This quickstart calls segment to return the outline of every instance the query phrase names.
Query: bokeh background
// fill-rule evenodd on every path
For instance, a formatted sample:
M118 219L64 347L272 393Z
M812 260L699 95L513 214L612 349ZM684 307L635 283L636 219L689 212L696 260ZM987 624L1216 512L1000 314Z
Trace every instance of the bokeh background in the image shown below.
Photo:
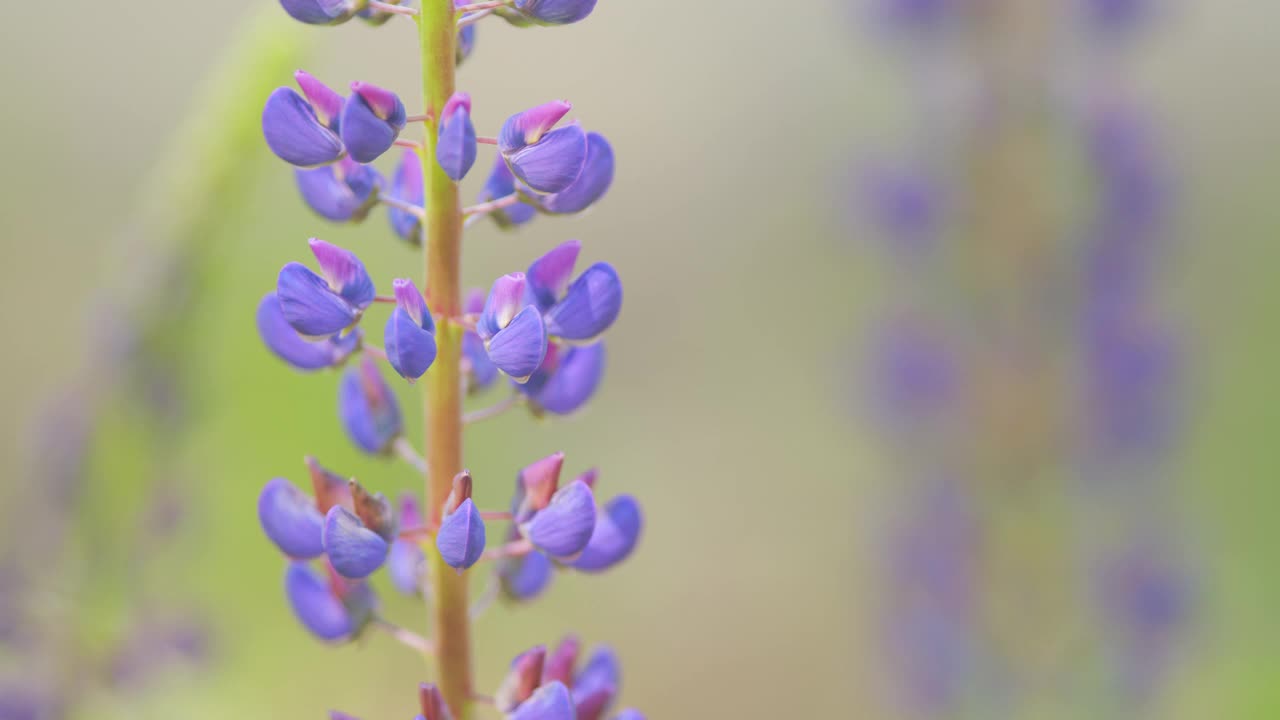
M290 23L270 0L205 3L103 3L72 0L8 7L0 44L8 98L0 125L7 140L0 214L8 280L0 286L0 308L7 334L1 424L0 717L77 717L320 717L332 707L373 719L411 716L415 684L430 675L414 655L379 635L353 646L326 649L299 629L282 596L283 561L257 528L256 493L272 475L303 480L305 453L390 494L417 485L411 470L358 454L335 421L336 374L296 375L261 348L252 311L284 262L302 257L310 235L354 248L378 279L419 272L418 254L396 241L377 212L362 226L334 227L311 215L295 195L290 171L261 144L255 121L265 95L302 65L337 86L360 78L413 94L417 84L412 26L308 28ZM465 276L475 286L524 265L563 238L583 239L586 259L613 261L627 284L627 306L612 336L606 384L588 411L563 421L533 423L515 413L469 431L466 455L484 505L500 506L516 467L561 448L571 473L598 464L605 493L631 491L644 501L648 526L638 553L605 577L563 576L537 605L493 610L477 624L479 686L493 688L511 655L569 631L614 645L626 661L623 700L658 718L905 717L883 646L884 532L903 490L858 393L866 331L892 282L850 218L850 164L895 140L913 107L901 73L903 58L851 3L605 3L586 23L524 32L487 20L461 77L482 134L511 112L557 96L572 99L577 117L610 136L620 159L617 179L607 199L582 218L541 220L513 235L482 224L467 234ZM1280 170L1273 133L1280 115L1274 7L1244 1L1164 4L1127 53L1125 73L1162 132L1179 198L1163 293L1186 350L1179 438L1163 474L1194 583L1194 603L1152 716L1266 718L1280 715L1280 577L1274 569L1276 448L1279 285L1274 280ZM387 616L421 628L421 608L386 591ZM251 45L275 48L262 60L228 67L224 58ZM1085 701L1043 713L1043 717L1099 717ZM405 409L416 406L419 388L400 392Z

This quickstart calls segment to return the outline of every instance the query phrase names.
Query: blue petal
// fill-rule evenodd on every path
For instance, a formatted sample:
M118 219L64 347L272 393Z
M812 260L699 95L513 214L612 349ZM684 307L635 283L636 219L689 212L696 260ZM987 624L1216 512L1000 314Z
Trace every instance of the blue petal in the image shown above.
M576 240L569 240L554 248L533 262L525 273L526 283L525 301L536 305L540 312L545 312L557 302L565 292L570 282L575 264L581 249L581 243Z
M455 111L450 117L445 119L440 125L436 150L437 160L447 176L456 181L461 181L475 163L477 152L476 133L469 113L462 111Z
M572 565L577 570L594 573L606 570L627 558L635 548L644 524L639 503L631 495L620 495L609 501L599 515L590 540L581 555Z
M434 336L415 322L403 308L397 306L388 319L384 334L385 349L388 360L398 374L407 379L414 380L421 377L431 365L436 357L437 349Z
M392 147L404 125L403 112L398 112L399 124L395 123L396 115L385 121L378 116L359 93L353 93L345 104L340 124L342 141L346 146L352 158L361 163L371 163Z
M322 540L323 517L318 510L314 500L284 478L275 478L267 483L260 495L258 503L258 516L264 532L285 554L295 558L308 559L321 555L324 551Z
M328 513L325 519L323 537L324 548L334 569L342 576L349 579L362 579L378 569L386 559L389 549L388 542L371 529L365 527L358 517L341 506L334 506Z
M606 357L603 341L581 347L572 347L562 351L556 367L543 378L541 369L522 389L539 408L555 414L566 415L579 410L595 394L603 375ZM536 387L532 387L536 381L540 381Z
M589 486L580 480L575 481L556 491L547 507L537 512L522 529L527 538L538 548L554 558L572 559L584 550L593 534L597 513L593 494Z
M288 324L301 334L314 337L323 337L335 334L355 322L361 316L359 311L331 289L327 281L302 264L294 262L286 265L279 273L277 291L281 313Z
M594 695L598 696L603 690L609 700L621 687L620 665L614 652L607 646L600 646L594 651L584 667L575 677L573 683L572 696L579 709L583 710L583 701ZM602 713L607 705L607 701L596 711Z
M311 238L309 242L309 246L317 260L323 275L332 288L357 311L362 311L372 303L376 296L376 289L372 280L364 265L355 254L350 251L317 238Z
M558 193L569 187L581 173L585 162L587 147L586 136L581 127L575 124L552 130L541 137L539 141L505 155L513 175L536 191L547 193Z
M469 379L468 388L473 391L481 390L489 386L497 377L499 371L490 359L481 339L476 333L467 330L462 341L462 350L464 367Z
M295 616L313 634L325 641L335 641L345 639L354 631L354 624L350 613L342 601L331 591L330 587L303 562L295 562L290 565L286 573L285 583L286 593Z
M387 560L388 573L393 586L400 592L407 595L417 595L421 593L426 570L425 555L418 543L407 540L394 540L391 545Z
M527 306L514 317L509 325L494 335L487 345L488 356L494 365L518 382L523 382L537 369L546 353L547 343L547 333L541 316L534 306Z
M394 439L402 433L402 420L399 407L394 395L371 360L365 357L360 363L350 366L344 371L339 387L339 416L344 428L355 444L366 452L375 453L387 452Z
M478 202L486 202L508 196L515 192L514 177L504 157L500 154L495 156L495 162L490 174L481 192L477 198ZM526 223L534 218L538 212L531 206L524 203L517 204L488 214L500 227L505 228Z
M593 339L609 328L617 318L622 304L622 286L614 268L606 263L597 263L589 268L574 281L563 299L546 313L547 332L551 335L565 339L583 342Z
M586 18L594 10L598 0L516 0L515 6L523 15L540 24L549 25L561 25L574 23Z
M553 579L554 567L550 559L542 552L534 551L525 555L502 560L499 575L504 594L509 598L516 601L527 601L532 600L542 593Z
M318 341L311 341L301 336L285 319L276 293L267 293L259 305L256 316L258 330L262 339L269 349L287 363L300 370L313 370L332 366L341 363L358 346L360 339L358 332L332 337Z
M449 566L460 570L471 567L480 559L486 544L486 531L481 515L469 497L459 506L457 510L443 519L436 538L437 547L442 557Z
M336 134L322 124L308 102L293 89L281 87L271 93L263 110L262 123L264 136L270 149L283 160L299 167L315 167L331 163L339 159L344 153L343 143Z
M309 207L323 218L336 222L362 221L376 201L375 191L382 181L374 168L352 162L348 165L339 163L313 169L295 169L296 183L300 193Z
M509 715L510 720L576 720L576 711L569 692L563 683L556 681L542 686L528 699L519 706L513 714Z
M583 211L600 199L608 190L613 180L615 169L615 160L612 147L602 135L592 132L587 135L588 148L583 169L578 178L566 189L542 199L541 204L542 209L553 214L571 214Z

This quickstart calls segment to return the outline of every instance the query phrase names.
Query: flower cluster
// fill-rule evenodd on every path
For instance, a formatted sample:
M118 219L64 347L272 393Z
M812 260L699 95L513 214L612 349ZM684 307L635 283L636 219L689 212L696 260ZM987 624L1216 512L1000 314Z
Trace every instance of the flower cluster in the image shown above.
M582 409L599 389L606 359L603 337L620 315L623 294L619 273L606 261L578 269L581 243L572 239L461 298L443 296L430 281L422 288L409 278L393 278L385 295L354 252L313 237L309 245L315 263L289 262L258 306L257 325L264 344L281 360L301 371L338 370L338 418L353 444L365 453L403 459L428 476L428 487L439 489L441 476L404 435L404 421L387 369L408 384L428 377L428 393L453 386L470 398L504 384L507 398L470 413L430 419L456 428L522 405L534 415L567 415ZM394 590L427 599L437 586L488 560L493 594L517 603L537 598L558 572L602 573L627 559L639 541L643 524L639 503L626 493L598 503L596 468L562 480L565 456L557 451L518 470L508 509L480 510L472 496L477 478L455 467L446 493L389 498L308 458L310 493L279 476L266 484L258 499L258 517L265 533L287 559L285 593L296 617L316 638L332 643L352 641L371 628L383 628L421 652L433 653L437 642L384 619L371 580L384 567ZM313 212L331 222L360 223L382 204L394 235L414 247L458 240L433 234L443 213L455 228L487 216L501 229L514 229L541 215L579 214L604 198L614 176L614 150L603 136L565 119L573 106L559 99L512 114L493 137L478 135L471 116L474 99L461 90L415 116L396 93L368 82L353 82L346 96L300 70L295 88L280 87L266 100L261 123L269 150L293 167L300 195ZM491 701L501 713L519 720L603 720L619 692L619 667L611 650L600 648L577 670L578 641L570 636L551 654L538 647L521 655ZM447 14L455 63L464 60L475 46L475 22L492 13L517 26L566 24L582 20L595 8L595 0L499 0L439 8L369 0L280 0L289 15L309 24L336 25L358 17L377 25L398 14L418 23L423 36ZM449 667L442 653L442 681L421 686L421 717L430 720L469 715L469 704L484 696L452 687L443 674L462 672L468 686L470 668ZM476 164L481 144L496 150L476 204L461 209L428 200L455 190ZM423 47L424 72L442 73L452 87L453 62L440 67L438 48ZM388 308L379 346L370 335L365 317L382 305ZM373 164L399 146L389 181ZM616 720L643 720L638 710L622 710ZM418 125L428 134L422 141L402 136ZM493 522L508 523L497 539L490 536ZM443 268L456 281L457 266ZM468 622L466 614L442 622Z
M887 242L896 295L871 339L870 405L909 487L902 510L887 534L884 635L900 698L916 717L1036 713L1037 703L1062 707L1114 705L1129 717L1154 695L1188 611L1190 587L1173 538L1162 460L1176 419L1176 342L1156 308L1155 287L1169 189L1151 125L1124 95L1118 51L1151 9L1144 1L1082 0L1072 4L1081 33L1053 35L1053 51L992 40L1002 33L1047 27L1058 16L1035 4L996 0L981 7L958 0L875 0L873 19L910 53L924 106L948 103L948 123L967 129L957 134L926 116L905 160L869 163L857 177L859 214ZM1107 670L1101 683L1073 685L1072 698L1042 697L1051 683L1033 676L1035 663L1065 641L1055 628L1080 626L1096 623L1092 646L1071 637L1079 657ZM1089 176L1089 197L1069 205L1088 210L1075 226L1044 209L1064 204L1047 197L1064 189L1047 160L1058 147L1075 147ZM1062 78L1075 52L1088 72L1104 68L1107 78ZM1034 585L1045 593L990 607L991 598ZM1088 568L1093 585L1082 592L1070 587L1072 566ZM1081 504L1048 513L1035 504L1067 497ZM1097 671L1061 663L1055 673L1083 677ZM1078 539L1080 523L1100 531ZM1085 597L1088 603L1060 602L1060 597ZM1048 112L1060 114L1060 123L1044 123ZM1076 475L1077 487L1055 485Z

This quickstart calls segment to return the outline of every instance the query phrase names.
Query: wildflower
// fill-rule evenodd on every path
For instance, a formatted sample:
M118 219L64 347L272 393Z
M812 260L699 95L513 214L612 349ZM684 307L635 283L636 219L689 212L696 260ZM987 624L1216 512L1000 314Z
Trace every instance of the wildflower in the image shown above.
M572 698L576 708L576 717L580 720L600 720L611 704L620 688L620 667L614 652L608 646L601 646L596 649L582 669L575 675L572 686Z
M378 192L383 181L377 170L370 166L357 163L345 157L335 163L312 169L295 169L295 178L299 191L307 205L320 216L335 222L362 221L377 201Z
M579 479L554 492L548 503L520 525L520 532L540 550L552 557L572 561L587 547L596 523L596 508L593 494L589 486Z
M598 0L515 0L514 7L520 14L536 24L547 25L562 25L574 23L584 19L594 10Z
M553 682L539 688L512 713L507 716L511 720L575 720L576 714L573 702L567 687L563 683Z
M514 176L537 192L556 193L566 190L578 177L584 166L587 150L586 135L580 126L572 124L556 129L552 129L572 107L568 102L554 101L511 116L504 124L498 136L498 149L506 160Z
M366 4L366 0L280 0L282 6L289 15L295 19L305 23L319 25L336 25L347 21L359 11L363 10Z
M480 558L486 545L486 529L480 514L471 498L472 480L465 471L454 478L454 488L443 508L443 517L436 539L437 548L446 564L460 571L473 566Z
M526 383L516 386L528 399L535 412L544 411L559 415L567 415L580 409L594 394L602 378L605 364L605 350L603 342L597 342L590 345L578 347L549 342L544 360Z
M344 106L343 97L300 69L294 76L306 97L290 88L282 87L272 92L264 107L262 118L263 133L269 148L279 157L289 163L303 168L316 167L334 162L345 154L346 150L338 134L339 116Z
M361 335L358 329L317 340L310 340L300 335L285 319L276 292L271 292L264 296L257 309L256 320L260 336L269 349L280 358L297 369L309 371L339 365L360 346Z
M538 208L551 214L572 214L581 212L597 202L608 190L614 177L615 165L614 153L611 146L603 136L593 131L586 135L587 150L583 168L576 180L559 192L538 198Z
M526 300L536 305L544 316L547 334L567 340L587 343L597 337L611 326L620 312L622 301L622 286L613 266L603 262L592 265L570 284L569 280L581 246L580 241L570 240L558 246L531 264L526 274L527 280Z
M387 557L390 542L396 538L397 523L389 503L381 493L371 494L352 479L351 484L354 512L340 505L330 509L325 518L322 538L325 551L335 571L345 579L362 579L380 567Z
M358 81L351 84L352 93L342 111L340 126L341 138L352 158L361 163L368 163L374 161L392 146L406 123L407 115L404 105L396 94L368 83Z
M474 164L477 151L477 143L475 130L470 117L471 102L469 94L457 91L446 103L439 119L436 152L436 159L447 176L456 181L462 180Z
M495 705L500 712L509 713L532 696L534 692L542 683L543 668L547 654L545 646L540 645L518 655L512 662L510 668L501 685L494 695Z
M397 305L387 322L384 334L384 341L387 359L399 375L411 381L421 377L432 364L436 356L436 345L434 335L434 323L422 295L409 279L397 279L392 282Z
M593 532L582 554L572 563L572 567L581 571L594 573L604 571L625 560L635 548L644 524L639 504L633 496L623 494L615 497L608 502L597 517Z
M493 364L518 382L524 382L539 366L546 352L547 334L542 317L536 307L524 303L526 281L524 273L512 273L499 278L494 282L477 323L477 333L484 342L487 353Z
M417 207L423 206L425 196L421 162L417 153L407 148L402 154L389 189L386 194L391 199ZM421 218L412 212L393 206L388 206L388 218L394 232L402 239L414 245L419 245L421 241Z
M504 157L499 154L481 192L477 198L478 202L486 202L506 197L517 192L514 177ZM511 228L526 223L536 217L537 211L532 205L523 202L519 203L487 213L501 228Z
M394 440L402 434L402 420L398 402L373 361L366 356L358 364L348 367L344 372L339 385L339 416L346 431L354 443L363 450L370 453L384 453L389 450Z
M308 241L321 269L322 277L300 263L289 263L281 271L278 279L277 294L284 319L296 330L305 336L322 337L335 334L358 321L366 307L373 302L376 292L373 283L362 263L351 252L314 238Z
M294 562L287 568L285 582L286 593L295 616L312 634L327 642L345 641L357 635L372 618L378 600L371 589L366 583L346 581L330 569L328 581L316 575L305 562Z
M421 594L426 575L425 554L417 541L397 537L392 543L387 559L388 572L393 586L400 592L407 595L416 595ZM421 526L423 521L416 498L410 493L403 493L398 500L400 528L413 528Z

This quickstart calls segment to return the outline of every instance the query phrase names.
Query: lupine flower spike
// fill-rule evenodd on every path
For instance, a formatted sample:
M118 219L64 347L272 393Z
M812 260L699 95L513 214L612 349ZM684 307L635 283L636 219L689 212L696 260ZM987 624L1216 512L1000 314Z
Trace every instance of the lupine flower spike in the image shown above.
M487 214L503 230L527 223L540 213L550 216L582 213L607 194L615 174L615 152L603 135L564 121L570 104L553 101L510 116L494 137L477 137L468 93L436 96L438 88L458 86L452 69L475 52L476 22L493 13L518 26L569 24L592 13L597 0L507 0L439 6L395 0L279 0L287 14L310 25L338 25L357 16L376 28L398 14L414 20L431 47L421 48L427 98L414 102L412 116L396 92L359 81L346 98L303 71L294 75L299 89L280 87L267 98L261 124L270 151L293 165L298 192L311 211L334 223L360 223L381 203L392 230L408 247L424 247L429 280L393 279L390 294L379 294L364 264L350 251L315 238L309 243L319 270L295 261L284 266L256 309L257 329L268 350L299 371L337 369L337 417L349 440L363 452L405 462L425 480L427 493L402 492L393 504L373 488L307 460L312 489L307 492L281 476L268 481L258 495L257 512L264 534L285 558L285 595L300 625L326 644L350 642L370 631L385 632L429 661L438 678L419 686L417 720L474 717L476 703L487 703L509 720L606 720L620 692L618 661L609 648L596 649L579 668L579 642L570 635L551 652L539 645L517 656L492 698L474 694L470 663L463 661L469 622L499 598L525 604L543 595L557 572L599 573L617 565L633 553L642 530L641 507L631 495L619 495L598 507L594 468L562 484L565 454L556 452L520 468L506 509L481 509L470 473L461 469L463 428L523 405L535 416L561 416L581 410L599 390L607 357L600 336L617 321L623 297L613 266L601 261L574 275L581 243L566 241L520 271L501 276L489 288L460 293L460 234ZM384 567L396 592L428 602L438 637L427 638L384 617L370 583ZM426 394L426 455L414 450L385 366ZM462 208L455 186L474 168L482 144L497 146L477 204ZM485 562L486 594L469 604L465 571ZM487 392L497 384L507 395L496 403L462 412L463 397ZM373 165L394 146L403 147L387 180ZM370 313L386 312L380 339L363 321ZM331 720L356 720L363 715L332 711ZM630 708L612 720L645 720ZM506 523L494 531L502 543L488 544L491 523Z

